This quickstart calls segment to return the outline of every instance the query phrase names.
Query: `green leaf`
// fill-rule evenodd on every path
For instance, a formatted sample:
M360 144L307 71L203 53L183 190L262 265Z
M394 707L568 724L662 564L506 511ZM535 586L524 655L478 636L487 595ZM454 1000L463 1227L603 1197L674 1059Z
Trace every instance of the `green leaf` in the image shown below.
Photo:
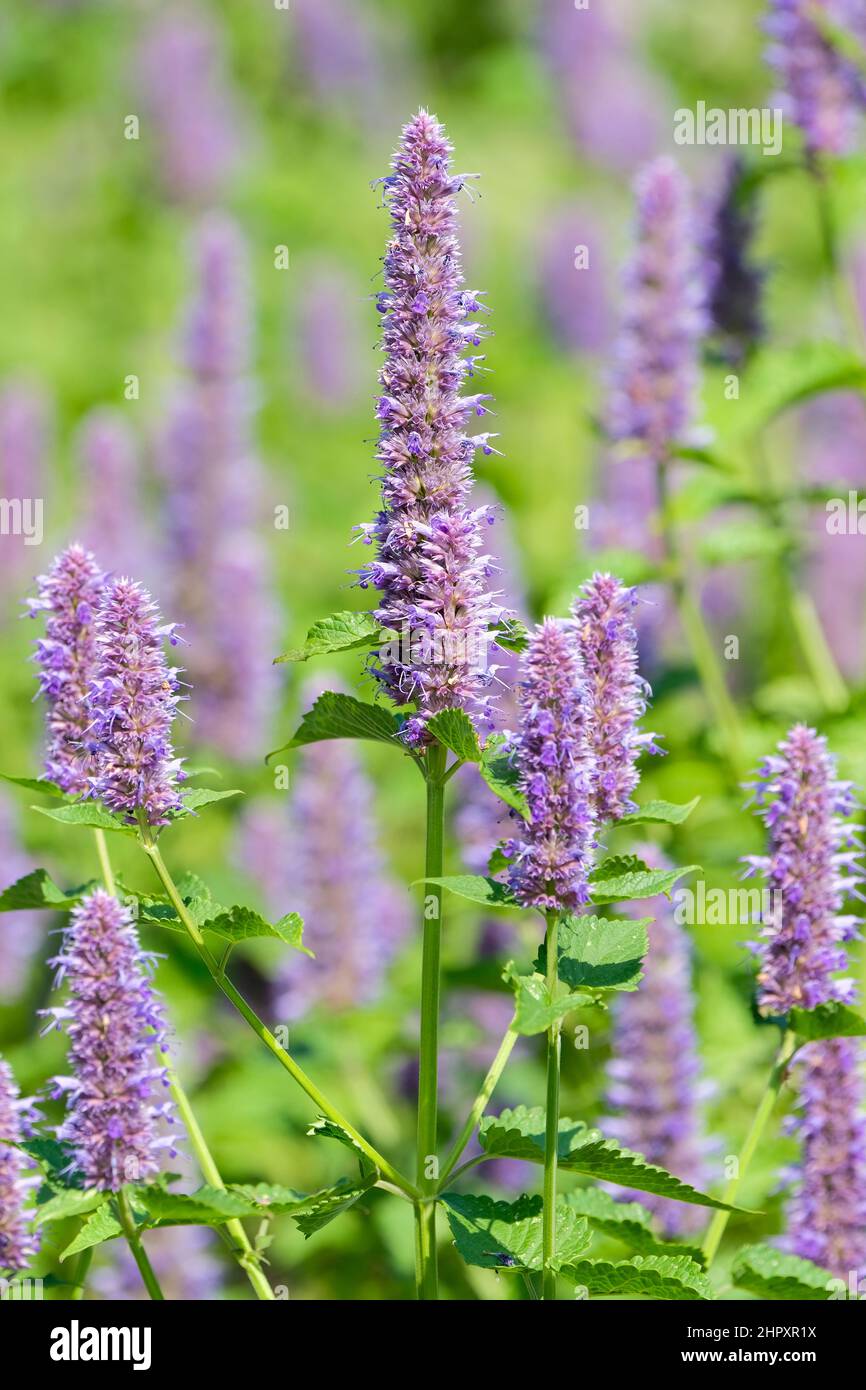
M791 538L782 530L756 517L739 520L734 527L728 522L704 538L698 546L698 555L708 566L719 566L735 564L750 560L771 559L781 555L791 548Z
M401 725L398 716L382 706L365 703L345 694L326 691L303 716L300 727L290 741L267 755L269 759L279 753L320 741L345 738L362 739L402 745L398 737Z
M506 618L489 629L489 635L499 647L518 654L524 651L528 645L529 635L527 628L521 621L515 618Z
M500 908L521 909L521 905L516 899L508 886L493 878L475 875L456 875L418 880L415 883L426 883L440 886L455 895L491 908Z
M57 1190L65 1190L71 1187L83 1189L83 1181L74 1169L74 1155L70 1146L54 1139L39 1136L22 1142L16 1145L39 1165L45 1176L47 1182Z
M455 708L442 711L435 715L427 721L427 729L431 733L463 762L481 763L482 751L474 725L464 710Z
M494 1269L521 1268L536 1271L542 1269L542 1222L543 1200L540 1195L522 1196L515 1202L497 1201L489 1197L446 1193L442 1199L458 1251L467 1264ZM560 1198L556 1212L556 1268L573 1261L591 1244L587 1222Z
M622 1147L613 1139L605 1139L596 1128L562 1117L559 1126L558 1163L564 1170L578 1172L594 1178L692 1204L726 1210L739 1210L698 1191L660 1167L649 1164L643 1156ZM479 1141L484 1151L492 1157L510 1157L543 1164L544 1158L545 1113L542 1107L520 1107L483 1119L479 1127Z
M374 646L387 640L390 634L367 612L356 612L344 610L314 622L308 630L302 647L289 650L276 659L276 664L303 662L315 656Z
M174 814L173 819L178 819L196 812L209 804L245 794L240 789L223 790L217 790L209 788L188 787L181 792L183 808Z
M133 836L136 834L135 828L127 824L123 818L112 813L93 801L75 801L56 807L47 807L33 806L32 809L60 823L90 828L97 828Z
M109 1196L107 1192L95 1189L83 1190L75 1188L67 1188L49 1195L45 1201L38 1204L35 1215L35 1224L39 1226L52 1222L88 1213L98 1209L108 1201Z
M866 390L866 363L857 355L831 341L804 343L785 348L767 347L757 354L742 385L741 396L731 427L740 436L751 434L761 429L780 413L819 394L847 389Z
M679 879L690 873L700 872L700 866L696 865L670 869L649 869L645 863L635 856L616 856L607 859L590 874L590 889L592 902L599 905L623 901L651 898L663 894L668 895Z
M629 1260L616 1262L587 1259L571 1263L561 1270L562 1275L575 1285L584 1287L592 1297L610 1295L632 1298L640 1296L667 1301L701 1300L710 1301L715 1298L712 1288L701 1267L685 1256L636 1256Z
M732 1265L731 1276L734 1283L761 1298L803 1301L821 1301L830 1299L838 1289L839 1283L832 1274L807 1260L793 1255L783 1253L769 1245L759 1244L741 1248Z
M516 766L506 753L502 751L505 739L500 735L488 740L484 748L480 769L481 774L491 791L508 805L519 812L524 819L528 819L529 811L525 796L518 786L519 775Z
M331 1187L307 1198L303 1209L291 1214L301 1232L308 1238L351 1207L374 1186L378 1179L378 1172L373 1169L357 1179L341 1179Z
M697 806L701 798L697 796L689 802L681 805L663 800L653 800L639 807L636 812L621 817L615 824L620 825L635 825L661 823L678 825L683 823Z
M47 779L38 779L27 777L21 777L0 773L0 779L9 783L33 792L42 793L58 798L64 798L65 794L58 785Z
M567 917L558 926L558 977L571 988L635 990L642 976L642 961L649 947L647 928L652 919L632 920L617 920L593 916ZM542 944L535 967L542 974L546 973L546 947Z
M622 1242L635 1252L646 1255L673 1256L684 1256L703 1267L704 1258L700 1248L662 1240L652 1231L653 1214L639 1203L632 1201L619 1201L599 1186L578 1189L568 1193L565 1200L581 1215L587 1219L593 1229Z
M248 939L261 938L277 939L310 956L312 952L303 946L303 919L295 912L284 915L276 923L270 924L255 910L243 905L235 905L200 923L203 930L210 931L225 940L237 943Z
M98 881L94 880L68 892L59 888L44 869L37 869L18 880L0 893L0 912L23 910L47 910L62 911L71 909L78 904L83 896L98 886Z
M121 1234L121 1224L113 1214L109 1203L105 1203L92 1213L71 1242L61 1253L59 1257L61 1262L73 1255L98 1245Z
M853 1010L837 1002L833 1002L820 1005L810 1010L795 1008L790 1011L789 1026L796 1033L800 1046L808 1042L839 1037L866 1036L866 1021Z
M202 1225L215 1226L250 1214L250 1202L238 1193L204 1185L191 1194L173 1193L158 1185L136 1188L136 1202L145 1212L147 1226Z
M363 1152L350 1134L335 1122L323 1116L319 1116L307 1131L307 1135L313 1137L323 1137L332 1139L349 1149L357 1159L364 1173L375 1171L368 1156Z
M522 1036L532 1036L546 1031L552 1023L588 1002L587 997L581 994L564 994L552 999L544 976L539 974L519 976L506 969L504 978L511 983L515 993L515 1016L511 1027Z

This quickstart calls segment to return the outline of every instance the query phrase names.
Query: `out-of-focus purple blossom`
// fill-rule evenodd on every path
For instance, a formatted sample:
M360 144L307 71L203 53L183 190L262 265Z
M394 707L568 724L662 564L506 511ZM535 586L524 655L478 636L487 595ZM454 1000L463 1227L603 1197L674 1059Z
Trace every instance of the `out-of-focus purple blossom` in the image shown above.
M753 264L752 255L756 216L754 194L745 187L743 161L735 157L727 165L724 185L716 207L709 233L707 250L709 279L708 306L711 330L717 337L723 358L735 365L742 363L764 336L762 300L765 271Z
M9 379L0 388L0 497L21 506L21 520L32 528L36 516L26 514L25 503L32 507L37 500L44 501L44 471L50 431L50 411L44 392L25 381ZM0 582L4 588L26 572L32 573L31 563L34 549L23 529L18 532L4 529L0 537ZM11 608L7 597L0 596L2 609Z
M801 1157L793 1194L788 1202L786 1245L794 1254L811 1260L847 1282L851 1270L861 1279L866 1271L866 1118L863 1113L862 1052L859 1039L838 1038L806 1046L797 1070L800 1090L799 1105L791 1126L801 1143Z
M143 1237L143 1244L166 1301L213 1301L220 1298L223 1286L223 1269L216 1252L217 1238L207 1227L179 1226L147 1231ZM119 1241L102 1246L106 1260L88 1275L88 1288L100 1298L115 1301L138 1301L148 1297L138 1268L127 1246Z
M30 616L46 613L45 636L37 640L35 658L39 668L39 689L46 702L46 732L45 776L70 794L89 791L94 765L87 696L97 663L96 615L104 595L105 577L93 555L75 543L56 557L49 571L38 579L37 596L29 601Z
M55 1077L55 1093L66 1097L67 1115L56 1133L73 1147L76 1165L88 1185L115 1192L128 1183L145 1183L159 1172L163 1150L174 1150L173 1140L159 1132L173 1117L171 1104L158 1094L167 1084L165 1069L157 1058L167 1047L162 1005L150 981L155 957L141 950L130 911L101 889L96 889L73 911L59 954L50 962L68 987L68 1004L45 1011L59 1026L66 1025L72 1075Z
M9 1064L0 1055L0 1272L13 1274L26 1269L39 1249L38 1233L33 1230L26 1210L31 1187L40 1180L29 1175L28 1159L15 1145L25 1138L26 1118L30 1103L22 1100Z
M657 464L666 460L674 443L682 440L693 421L694 403L698 380L700 339L706 328L705 301L706 278L698 252L687 182L675 162L664 156L641 169L635 187L637 202L637 244L625 277L623 316L611 386L607 423L611 439L640 442L647 457Z
M577 634L573 625L548 618L536 627L523 658L519 694L520 722L513 749L521 789L528 804L529 816L507 848L513 860L508 872L511 885L523 906L557 910L579 910L588 900L587 880L594 825L592 803L591 714Z
M278 683L272 662L276 646L277 620L265 534L265 507L262 470L250 437L255 394L250 378L251 318L246 248L238 227L226 217L211 215L200 225L195 246L197 283L186 321L184 356L189 375L177 397L162 444L161 464L166 490L166 521L173 604L189 645L189 675L197 693L193 734L196 741L239 760L257 755L266 747Z
M292 7L298 63L298 79L307 86L318 103L330 113L337 111L360 126L378 125L385 114L387 93L393 81L393 70L386 73L383 60L382 35L377 32L374 12L361 0L295 0Z
M595 214L589 212L582 205L568 204L545 219L539 251L540 285L541 300L556 341L571 352L606 355L611 333L611 304L606 275L605 238Z
M173 755L172 726L181 696L177 668L166 665L164 642L177 643L175 623L163 624L160 613L150 594L139 584L123 577L108 585L96 622L96 653L87 703L89 717L88 744L96 756L89 792L134 825L141 818L150 828L167 824L171 813L182 807L177 783L182 779L181 760Z
M837 779L835 762L823 737L804 725L795 725L779 746L778 752L765 758L756 781L756 803L768 833L768 854L746 857L747 873L761 872L771 894L771 911L761 930L758 1006L763 1015L782 1016L794 1007L808 1009L833 1001L849 1001L853 996L853 981L833 978L847 964L843 943L856 934L859 919L842 911L847 894L857 893L864 876L858 861L860 848L849 818L855 806L851 784Z
M159 14L144 32L137 56L138 81L145 108L144 138L152 132L158 177L169 196L180 203L205 204L219 197L240 164L247 143L237 99L226 69L222 35L212 16L193 6Z
M142 562L148 548L144 536L146 525L140 488L138 449L134 436L124 417L119 411L106 408L93 411L83 422L79 432L77 449L80 465L81 496L85 500L78 533L86 547L97 552L106 569L117 574L142 574Z
M766 56L780 84L778 99L785 117L800 126L808 154L841 154L851 149L856 131L858 114L862 112L866 93L863 76L836 44L822 35L816 16L822 16L831 24L841 25L861 47L866 40L866 15L859 0L770 0L765 26L771 41Z
M704 1188L707 1177L704 1159L707 1147L701 1120L701 1065L697 1048L688 933L677 923L670 902L661 896L649 903L639 903L640 915L654 914L644 977L637 991L619 996L613 1007L612 1059L608 1065L607 1103L619 1113L603 1123L604 1131L690 1184ZM616 1189L616 1197L638 1201L657 1214L666 1235L673 1236L700 1230L706 1218L701 1209L661 1197ZM669 867L652 845L640 849L643 860L656 867ZM630 915L639 915L629 904Z
M637 808L631 797L640 780L636 762L643 751L660 753L654 734L640 731L637 723L646 711L650 688L638 671L637 635L632 618L638 602L637 592L611 575L595 573L583 586L572 607L583 661L584 680L589 704L589 742L592 758L593 803L598 821L615 821Z
M417 712L404 726L407 743L424 743L426 718L442 709L464 707L491 723L489 689L496 672L487 664L487 629L501 614L489 587L492 563L483 551L483 528L491 513L469 505L473 459L478 446L491 453L490 435L469 436L464 432L470 418L487 414L488 393L461 394L466 379L480 370L481 357L463 355L468 346L479 346L486 333L477 317L485 311L478 292L464 290L456 228L456 198L466 179L450 172L451 146L437 120L422 109L407 125L383 187L393 227L384 262L384 288L379 296L385 356L377 412L381 427L377 456L383 465L382 508L374 523L359 528L366 541L377 544L377 557L361 570L361 584L381 591L376 620L411 641L411 651L384 649L373 671L383 689L399 706L414 702Z
M25 984L32 959L42 936L40 921L41 914L37 912L16 911L4 914L0 930L0 1003L8 1003L18 995ZM0 796L0 883L5 886L13 883L26 874L34 867L20 849L11 801L3 792Z
M344 268L335 263L321 263L307 270L300 290L297 311L297 359L305 392L321 410L331 412L345 411L357 401L361 382L359 363L361 357L360 306L362 296L358 285Z

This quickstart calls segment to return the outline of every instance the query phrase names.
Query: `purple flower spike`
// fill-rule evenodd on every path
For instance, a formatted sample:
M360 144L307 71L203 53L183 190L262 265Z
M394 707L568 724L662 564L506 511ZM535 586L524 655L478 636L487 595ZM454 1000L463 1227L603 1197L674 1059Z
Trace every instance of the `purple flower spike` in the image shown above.
M529 806L529 817L522 827L522 838L515 838L508 847L514 861L510 870L510 884L523 905L543 909L580 909L588 900L587 878L593 834L590 710L579 647L573 625L548 618L535 629L524 657L519 695L520 723L514 751L521 787Z
M161 1003L150 981L154 958L141 950L130 911L103 890L95 890L73 911L60 954L51 961L68 985L69 998L67 1006L45 1011L60 1025L66 1021L72 1077L55 1077L55 1092L66 1096L68 1114L56 1133L73 1147L76 1164L88 1185L115 1192L128 1183L144 1183L159 1172L161 1151L174 1148L171 1139L160 1135L161 1123L172 1123L171 1104L158 1096L166 1081L165 1068L159 1064L158 1053L168 1050Z
M91 554L75 543L57 557L46 575L39 577L37 595L28 605L31 617L43 611L46 615L45 636L37 641L35 657L39 670L39 688L46 701L47 744L44 775L70 794L88 792L94 767L90 731L91 717L87 705L87 693L95 671L96 655L95 617L104 593L105 577Z
M8 1274L25 1270L39 1249L38 1234L31 1231L25 1208L29 1190L37 1180L27 1174L28 1162L24 1154L13 1146L25 1137L24 1119L30 1102L21 1102L19 1091L8 1063L0 1056L0 1271Z
M766 58L777 75L782 90L779 99L785 116L800 126L808 153L842 154L852 147L857 115L864 107L864 82L854 63L845 57L838 46L823 36L814 15L821 14L829 21L840 25L862 45L866 39L866 20L860 0L770 0L769 13L764 26L771 39Z
M748 872L762 871L772 896L772 911L761 932L758 1007L763 1014L781 1016L794 1007L809 1009L831 1001L850 1001L853 983L832 978L847 962L842 944L857 932L857 918L841 914L845 895L858 887L864 875L857 861L859 849L852 827L846 819L855 808L851 784L837 780L835 761L827 751L826 740L807 726L797 725L760 768L756 799L769 834L769 854L747 858Z
M699 1189L706 1185L705 1142L701 1120L701 1069L694 1018L689 935L676 921L670 902L662 896L650 903L624 904L622 909L635 916L655 915L649 931L650 948L645 961L645 975L637 991L617 997L613 1011L612 1061L608 1065L607 1101L619 1113L604 1122L603 1131ZM665 1234L673 1237L701 1229L707 1217L700 1208L645 1193L617 1190L613 1194L625 1200L636 1200L658 1214ZM653 867L666 868L670 863L652 846L641 847L640 856Z
M89 737L96 753L96 766L90 791L111 810L123 814L131 824L141 819L151 827L167 824L171 813L182 806L177 786L182 760L175 757L170 734L180 696L177 668L167 666L163 648L164 640L176 641L174 624L162 624L160 613L149 593L139 584L123 577L109 586L98 616L96 660L88 697L91 727Z
M360 528L366 541L376 541L377 558L361 570L361 586L379 588L382 598L374 615L383 626L404 636L399 653L384 649L373 672L384 690L399 706L414 702L418 714L407 723L405 735L409 743L424 743L426 718L441 710L462 705L489 720L491 703L484 693L495 675L486 663L487 629L500 613L488 585L493 566L483 550L487 510L469 506L474 451L480 446L492 452L489 434L471 437L465 432L469 419L486 414L487 393L460 394L466 379L480 369L481 357L463 355L466 347L479 345L486 333L478 319L485 311L477 292L464 290L456 225L456 197L466 179L450 173L451 146L437 120L423 110L404 127L402 144L392 160L393 173L383 181L393 232L384 261L384 288L379 297L385 355L377 413L382 426L377 455L384 468L382 483L383 508L373 524Z
M705 277L697 251L688 184L675 162L663 157L644 167L636 180L637 214L637 246L627 273L625 285L625 310L616 357L608 417L609 433L614 440L641 441L646 456L657 464L665 460L673 443L682 438L693 416L693 401L697 387L700 339L706 328Z
M645 711L650 688L638 671L637 635L632 616L638 601L636 592L609 574L595 574L584 586L572 607L583 660L584 676L591 711L589 738L594 761L594 806L598 821L614 821L636 809L631 796L639 781L636 763L641 751L662 752L654 742L655 734L641 732L636 725Z
M142 500L139 494L139 462L135 437L121 412L106 408L92 411L82 424L78 440L82 496L86 499L80 529L81 538L87 547L97 551L107 570L117 573L140 573L146 546L141 544L142 520Z

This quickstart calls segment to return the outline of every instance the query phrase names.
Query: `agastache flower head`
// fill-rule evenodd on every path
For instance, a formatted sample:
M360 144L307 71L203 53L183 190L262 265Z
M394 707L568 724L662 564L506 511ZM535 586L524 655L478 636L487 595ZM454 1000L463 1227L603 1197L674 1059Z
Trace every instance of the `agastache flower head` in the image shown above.
M866 86L855 64L830 37L823 34L819 21L821 17L845 29L861 46L866 40L866 18L859 0L771 0L765 28L771 39L766 58L779 79L781 90L779 98L785 116L801 128L808 154L841 154L849 150L853 142L858 111L863 111Z
M670 903L662 896L650 904L623 905L631 916L654 912L644 977L637 991L617 998L613 1013L613 1059L608 1065L607 1102L619 1113L604 1122L604 1131L690 1184L703 1187L706 1181L705 1148L700 1112L701 1092L688 935L676 920ZM616 1191L625 1200L637 1200L657 1213L666 1234L672 1236L700 1229L706 1218L699 1208L645 1193ZM654 867L669 867L663 856L650 845L640 850L641 858Z
M636 592L609 574L596 573L585 583L575 601L573 611L583 661L584 677L590 711L589 740L593 758L593 795L596 818L601 821L617 820L636 808L631 796L639 781L636 764L642 750L661 752L654 741L655 735L640 731L637 725L646 708L650 688L638 671L637 635L632 616L638 600Z
M833 978L847 963L842 944L856 933L857 918L841 913L847 892L857 892L864 875L858 863L859 848L848 818L855 807L851 784L837 779L835 762L823 737L804 725L797 725L760 768L756 800L769 835L769 854L747 857L748 872L762 871L770 891L773 909L761 932L758 1007L763 1014L780 1017L794 1007L810 1009L827 1002L851 999L852 983Z
M520 720L513 753L530 815L507 848L513 859L510 869L510 884L523 905L544 910L579 910L588 900L587 880L593 832L590 707L577 638L573 625L548 618L534 630L522 663L519 692Z
M366 540L377 544L377 558L361 570L360 585L378 587L382 597L374 615L382 626L408 636L412 650L381 656L374 673L384 691L401 706L413 702L418 713L406 724L405 737L409 743L424 743L426 718L440 710L463 705L489 719L489 702L483 695L494 674L486 665L487 628L500 614L489 587L491 563L482 551L484 523L491 513L469 505L475 449L493 452L489 434L472 437L465 432L469 418L486 414L488 393L461 394L465 380L479 369L480 357L463 355L467 346L479 346L485 333L477 317L485 311L477 292L464 290L456 228L456 198L466 179L450 172L451 147L437 119L422 110L407 124L384 186L393 232L384 261L384 289L379 296L385 358L377 414L382 425L377 454L383 466L382 489L383 508L372 525L360 528Z
M0 1272L15 1273L27 1268L39 1248L38 1234L32 1230L26 1209L30 1188L38 1181L28 1174L28 1160L16 1146L25 1138L27 1127L26 1120L30 1102L23 1102L9 1064L0 1056Z
M65 979L69 993L68 1005L46 1011L59 1026L66 1022L72 1077L55 1077L55 1093L67 1096L67 1116L56 1133L72 1146L76 1165L88 1185L115 1192L128 1183L145 1182L159 1171L161 1152L174 1146L159 1130L172 1119L171 1106L158 1093L168 1083L157 1053L167 1050L162 1005L150 981L154 958L141 951L130 911L112 896L97 888L74 909L59 955L49 962L58 968L58 983Z
M90 791L112 811L123 814L130 824L142 821L151 827L164 825L181 804L177 783L182 777L181 760L175 757L170 736L179 699L178 669L167 667L163 641L177 642L174 624L163 624L156 603L141 585L126 577L109 584L98 618L96 656L88 697L90 724L89 737L96 752L96 766Z
M94 673L97 653L95 618L104 593L105 578L93 555L74 543L55 559L49 571L38 579L37 596L28 603L30 615L46 613L45 636L37 641L35 659L39 667L39 689L46 702L47 743L44 775L68 793L86 793L89 789L94 766L87 695Z
M86 417L79 432L78 441L82 494L85 500L80 530L84 544L98 552L107 569L115 573L140 572L140 561L145 548L141 543L142 521L142 500L139 494L139 462L135 438L121 412L106 408L95 410Z
M627 272L624 290L625 307L614 369L607 425L613 440L640 441L645 455L655 463L663 462L676 440L681 440L692 419L698 372L700 339L705 329L705 279L697 252L688 184L675 162L665 156L642 168L635 185L637 201L637 245Z

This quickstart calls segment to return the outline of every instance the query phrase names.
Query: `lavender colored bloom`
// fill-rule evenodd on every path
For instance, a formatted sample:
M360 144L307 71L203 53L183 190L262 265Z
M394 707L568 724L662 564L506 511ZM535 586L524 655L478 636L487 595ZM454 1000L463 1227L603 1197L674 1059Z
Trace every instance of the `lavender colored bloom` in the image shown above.
M513 750L521 788L527 800L530 815L509 847L513 860L509 873L512 888L523 905L543 909L580 909L588 900L587 879L593 831L590 706L577 637L573 625L548 618L534 630L522 663L522 680L519 692L520 725Z
M32 959L42 936L40 921L41 914L37 912L15 911L4 915L0 931L0 1004L12 1001L24 986ZM0 797L0 883L10 884L26 874L34 867L21 852L11 803L3 793Z
M49 412L44 393L22 380L7 380L0 392L0 497L20 503L24 520L23 503L44 496L43 473L48 444ZM28 566L32 547L25 545L25 533L9 534L4 531L0 536L0 579L4 585L13 583Z
M37 640L35 658L39 668L39 689L46 702L47 745L45 759L45 776L70 794L89 791L94 764L90 733L91 716L86 701L97 658L95 618L104 593L105 578L93 555L75 543L56 557L48 573L38 579L37 596L29 601L29 614L46 613L45 637Z
M637 808L630 797L640 780L636 764L642 751L660 752L653 734L640 731L636 725L646 710L650 688L638 671L637 635L632 618L638 601L635 589L628 588L611 575L595 573L583 586L572 607L583 661L584 680L589 704L589 742L593 760L593 796L595 815L599 821L615 821Z
M66 1095L67 1115L56 1134L73 1147L76 1165L88 1185L115 1192L129 1182L142 1183L158 1174L162 1150L174 1148L173 1141L159 1133L163 1123L172 1123L171 1103L158 1099L158 1090L167 1084L165 1069L158 1061L158 1052L168 1051L161 1003L150 981L155 957L141 950L130 911L101 889L96 889L73 910L60 954L51 961L68 987L68 1005L45 1011L60 1025L67 1023L72 1077L55 1077L55 1093Z
M177 783L182 779L181 759L175 757L170 734L180 696L177 668L167 666L163 641L176 642L175 624L163 624L156 603L141 585L123 577L108 586L96 623L96 655L87 703L90 726L88 737L97 759L89 792L134 825L141 818L150 828L167 824L171 814L182 806Z
M639 903L640 915L654 913L644 977L637 991L617 997L613 1010L612 1057L607 1069L608 1081L607 1102L620 1113L604 1122L604 1131L699 1189L706 1184L705 1146L700 1113L701 1090L688 935L676 921L670 902L661 896L650 903ZM669 1199L616 1189L614 1194L624 1200L637 1200L657 1214L666 1235L673 1236L699 1230L706 1219L702 1210ZM639 851L646 862L658 867L668 867L665 859L650 845Z
M309 87L317 101L331 113L335 110L350 118L354 124L379 124L383 114L383 99L393 81L393 72L383 70L381 35L377 33L372 10L357 0L296 0L293 6L294 26L300 79Z
M557 342L573 353L606 353L611 329L611 308L605 264L605 234L596 217L581 205L568 204L544 219L539 258L541 299L545 314ZM584 263L582 247L586 247L586 263Z
M707 249L710 281L708 307L712 330L717 335L722 355L733 364L741 364L764 336L762 305L764 271L751 262L751 247L755 231L755 195L744 187L742 159L736 157L728 163L724 186L715 211Z
M26 1210L28 1194L35 1180L28 1175L28 1162L24 1154L13 1146L25 1137L25 1121L29 1102L22 1101L9 1064L0 1056L0 1272L13 1273L25 1270L39 1249L38 1233L31 1230Z
M847 964L843 944L857 932L857 918L841 914L846 894L856 890L864 875L857 862L859 847L848 818L855 807L851 784L837 780L835 761L828 752L825 739L804 725L795 725L775 753L765 759L758 774L756 801L769 834L769 854L747 857L748 872L762 871L772 896L773 910L761 931L758 1006L763 1015L781 1016L794 1007L809 1009L834 1000L851 1000L854 983L833 978Z
M696 248L688 184L674 161L663 157L642 168L635 185L637 201L637 245L625 280L625 308L614 370L608 416L609 433L614 440L641 441L645 455L656 464L663 462L691 424L698 374L700 340L706 325L704 309L705 278Z
M860 0L770 0L765 28L771 40L766 56L782 87L778 98L785 116L801 128L808 154L842 154L853 146L857 115L864 107L864 81L855 64L845 57L837 46L822 35L813 13L822 14L828 21L842 26L862 45L866 39L866 20Z
M178 1226L148 1231L143 1238L143 1244L166 1301L214 1301L221 1297L223 1285L223 1267L216 1253L217 1236L206 1227ZM119 1242L103 1245L105 1263L90 1273L87 1286L102 1299L117 1301L139 1301L148 1297L138 1268L127 1246Z
M92 411L85 419L79 431L77 452L80 462L80 492L85 501L78 533L86 547L98 552L106 569L118 573L141 573L141 558L146 548L142 543L142 501L139 491L139 461L135 438L124 417L119 411L106 408Z
M360 328L358 308L361 301L359 286L341 266L328 263L322 263L307 270L299 294L297 334L298 365L306 395L322 410L332 412L346 411L357 399L360 382L358 363L360 355Z
M383 652L373 674L398 706L413 702L418 713L405 725L407 742L423 743L426 718L443 709L466 706L490 720L490 703L484 692L495 674L486 665L487 628L500 612L488 587L491 565L482 551L482 524L488 512L468 506L474 454L479 445L491 453L490 435L470 437L464 431L469 418L486 414L488 393L460 394L465 380L479 369L480 357L462 355L467 345L479 346L485 333L476 316L484 310L477 292L464 290L456 228L456 197L466 178L450 174L451 147L436 119L423 110L407 124L384 186L394 232L385 257L385 287L379 296L385 356L377 414L382 426L377 455L385 469L382 481L383 508L373 524L360 528L367 541L377 543L377 558L361 570L361 585L378 587L382 597L374 615L382 625L411 639L411 652Z
M255 394L250 380L251 318L246 248L237 225L222 216L204 219L196 238L197 287L187 315L184 350L189 376L178 395L163 441L161 465L166 487L166 523L173 606L189 643L189 677L197 692L194 733L197 743L216 748L228 757L244 759L258 754L266 747L278 683L273 664L277 622L266 543L262 471L250 437Z
M791 1126L801 1142L801 1161L793 1194L788 1205L788 1228L785 1244L793 1253L813 1261L846 1281L853 1270L860 1279L866 1272L866 1118L863 1113L864 1094L861 1073L863 1053L858 1039L839 1038L806 1046L797 1069L800 1089L799 1109Z

